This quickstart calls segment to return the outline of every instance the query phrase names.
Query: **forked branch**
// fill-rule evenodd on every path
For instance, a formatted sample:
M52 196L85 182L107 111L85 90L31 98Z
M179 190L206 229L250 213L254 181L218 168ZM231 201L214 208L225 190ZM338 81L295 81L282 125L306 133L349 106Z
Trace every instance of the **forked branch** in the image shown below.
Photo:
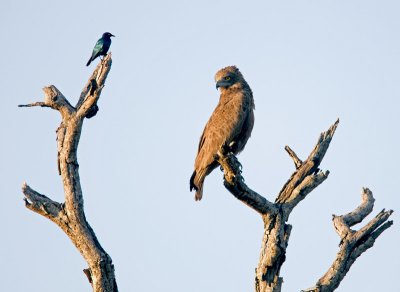
M375 241L381 233L390 227L394 222L387 220L393 212L392 210L387 211L383 210L379 213L363 227L356 231L352 230L351 227L356 224L361 222L367 215L371 213L374 205L374 200L372 192L365 187L362 192L362 202L355 210L347 214L340 216L333 215L333 223L336 231L341 239L339 246L340 248L333 263L324 276L319 279L314 287L304 290L308 292L329 292L333 291L337 288L348 272L353 264L359 256L374 245Z
M287 146L285 148L295 163L296 171L291 176L289 180L287 181L278 195L275 201L280 204L284 204L284 208L289 212L314 189L328 177L330 171L323 172L319 170L319 166L328 149L339 122L338 120L325 132L321 133L319 138L314 148L306 160L303 162L298 158L294 151Z
M314 148L306 160L302 161L290 147L286 145L285 149L293 160L296 169L277 196L274 204L264 197L249 188L244 182L241 172L241 165L235 156L231 153L223 153L224 147L220 148L222 154L216 157L224 172L224 185L235 197L259 213L264 221L264 232L259 261L256 271L255 284L255 292L280 292L283 280L279 275L281 267L286 259L286 250L292 226L286 223L294 207L308 195L314 189L327 179L329 171L322 172L319 168L320 164L328 149L339 122L339 119L326 131L321 134ZM391 221L384 223L393 211L383 211L363 228L356 232L352 231L350 227L361 221L372 211L373 201L372 193L366 188L363 193L363 203L354 211L343 216L335 217L335 227L342 238L342 249L347 252L347 258L338 257L336 265L340 265L340 273L336 274L338 278L342 277L339 281L344 277L344 265L348 269L358 256L373 244L375 238L391 225ZM325 276L318 281L321 288L330 276ZM334 291L332 290L314 290L319 291Z
M77 159L77 151L84 118L90 116L94 116L92 108L97 107L97 102L99 98L112 64L111 55L109 53L97 67L82 92L76 107L73 107L60 91L53 85L44 88L45 98L43 102L37 102L26 105L20 105L20 107L31 107L36 106L49 107L60 112L62 119L61 123L57 130L58 166L64 187L65 203L59 203L37 192L24 183L22 191L25 197L25 204L27 208L49 219L55 223L65 232L88 263L89 268L84 271L95 292L114 292L118 291L115 278L114 267L111 258L101 246L93 230L86 219L83 204L83 197L79 175L79 167Z

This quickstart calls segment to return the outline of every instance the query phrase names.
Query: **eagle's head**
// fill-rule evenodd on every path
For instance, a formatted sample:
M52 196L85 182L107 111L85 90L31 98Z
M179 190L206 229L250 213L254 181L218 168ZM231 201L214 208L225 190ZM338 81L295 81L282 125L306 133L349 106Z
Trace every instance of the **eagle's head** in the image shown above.
M224 68L223 68L218 71L215 76L216 86L217 89L222 88L226 89L238 84L240 84L243 79L243 77L241 73L237 67L235 66L229 66Z

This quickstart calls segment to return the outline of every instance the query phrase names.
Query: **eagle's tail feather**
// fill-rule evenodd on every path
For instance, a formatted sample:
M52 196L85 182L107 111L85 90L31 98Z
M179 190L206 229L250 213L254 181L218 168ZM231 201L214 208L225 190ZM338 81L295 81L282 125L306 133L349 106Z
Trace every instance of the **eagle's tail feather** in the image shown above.
M195 169L190 179L190 191L192 191L194 189L196 192L195 196L195 200L198 201L202 199L203 189L203 185L206 174L206 170L200 170L198 174L196 171Z

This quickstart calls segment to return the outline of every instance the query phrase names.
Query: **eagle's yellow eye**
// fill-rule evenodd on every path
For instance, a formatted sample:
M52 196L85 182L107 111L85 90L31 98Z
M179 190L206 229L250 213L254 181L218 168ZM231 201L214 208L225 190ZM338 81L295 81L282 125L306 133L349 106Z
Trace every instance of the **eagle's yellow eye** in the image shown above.
M228 81L232 78L230 76L226 76L224 79L227 81Z

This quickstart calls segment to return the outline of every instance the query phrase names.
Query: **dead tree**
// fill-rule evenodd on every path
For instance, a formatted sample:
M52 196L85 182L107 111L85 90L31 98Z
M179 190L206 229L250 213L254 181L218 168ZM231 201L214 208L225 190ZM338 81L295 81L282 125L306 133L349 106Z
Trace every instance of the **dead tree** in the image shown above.
M294 151L286 145L285 149L293 160L295 165L296 169L279 193L273 203L249 188L244 182L241 172L241 165L235 156L231 153L224 153L223 148L217 158L224 172L224 184L231 194L260 214L264 223L264 232L259 261L256 271L255 280L255 292L280 292L284 280L279 276L281 268L286 258L286 251L292 226L286 223L292 211L310 192L327 179L330 171L320 171L319 166L329 146L339 121L336 121L328 130L320 135L316 145L308 157L304 162L298 158ZM365 251L372 246L379 235L394 223L388 220L393 211L382 211L364 227L357 231L351 230L350 227L360 222L372 211L374 201L371 190L363 189L362 198L362 204L352 212L342 216L334 216L333 220L335 228L341 239L339 252L334 262L327 272L317 283L315 287L303 291L318 292L334 291L339 285L355 260Z
M79 175L79 165L77 159L77 150L84 119L93 117L98 110L97 103L109 72L112 64L111 54L108 54L96 68L82 91L75 108L71 104L55 86L51 85L43 89L45 97L43 102L37 102L25 105L19 107L31 107L36 106L49 107L60 112L62 120L57 130L58 166L64 188L65 202L61 203L54 201L48 197L34 190L24 183L22 188L26 207L31 210L49 219L59 226L71 240L86 261L89 267L83 270L95 292L114 292L118 291L112 259L102 247L95 234L85 217L82 192Z

